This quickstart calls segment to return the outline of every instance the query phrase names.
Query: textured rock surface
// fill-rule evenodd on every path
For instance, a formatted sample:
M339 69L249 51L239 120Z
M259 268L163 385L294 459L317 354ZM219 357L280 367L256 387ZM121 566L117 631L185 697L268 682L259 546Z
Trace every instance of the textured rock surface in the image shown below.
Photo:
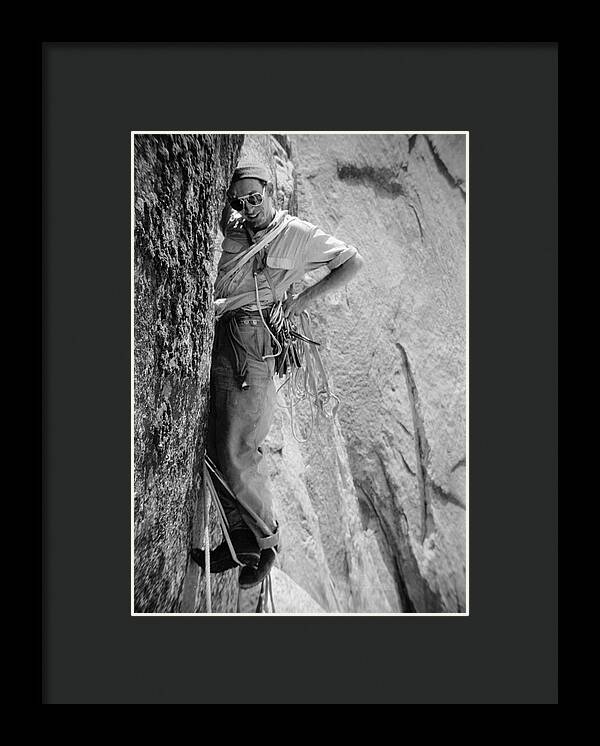
M325 613L325 609L315 602L313 598L292 580L291 577L276 567L272 571L271 576L273 591L273 597L275 605L275 613L296 613L319 614Z
M199 454L203 446L212 327L211 275L214 237L223 197L243 139L239 136L135 136L134 205L135 209L134 402L134 548L134 603L136 612L174 612L180 610L195 508L201 477Z
M463 136L301 135L292 137L297 169L298 214L358 247L367 262L359 281L351 282L346 289L316 303L313 314L316 338L325 341L323 355L342 401L338 416L347 448L352 479L361 502L362 524L376 535L405 611L465 611L466 339L465 283L466 279L465 223L465 142Z

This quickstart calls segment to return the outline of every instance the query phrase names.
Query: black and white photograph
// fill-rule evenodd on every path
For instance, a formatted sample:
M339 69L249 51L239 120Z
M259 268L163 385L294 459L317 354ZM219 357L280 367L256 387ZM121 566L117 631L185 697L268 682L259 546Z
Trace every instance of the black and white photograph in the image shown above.
M320 615L469 616L469 307L469 131L136 131L131 137L131 615Z

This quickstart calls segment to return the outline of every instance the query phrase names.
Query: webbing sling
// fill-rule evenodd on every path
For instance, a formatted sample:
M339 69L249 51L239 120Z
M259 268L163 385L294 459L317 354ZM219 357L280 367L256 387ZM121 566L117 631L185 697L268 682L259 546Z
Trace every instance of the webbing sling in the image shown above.
M217 518L222 531L231 553L232 558L239 566L243 566L243 563L239 561L234 549L228 532L229 524L222 505L212 479L211 475L209 471L213 467L207 466L207 462L205 459L205 478L209 493L213 499L217 509ZM209 562L205 566L210 567ZM211 460L207 457L208 461Z
M209 526L210 510L211 504L216 505L217 519L230 551L233 559L238 566L244 566L237 557L228 532L228 523L222 506L212 479L206 459L204 465L204 478L205 482L204 503L204 542L205 564L204 577L205 575L205 601L207 613L212 613L212 599L210 563L210 535Z
M239 258L235 260L235 266L220 279L218 283L219 290L226 288L228 284L248 261L252 258L262 249L276 238L287 226L294 218L286 214L278 225L269 232L257 243L250 247L249 251Z

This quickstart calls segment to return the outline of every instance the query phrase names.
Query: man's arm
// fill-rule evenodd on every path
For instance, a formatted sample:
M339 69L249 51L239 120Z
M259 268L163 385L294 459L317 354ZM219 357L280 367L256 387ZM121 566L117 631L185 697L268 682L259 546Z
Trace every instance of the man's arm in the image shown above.
M283 311L286 317L290 315L299 315L317 298L328 294L344 286L350 282L361 269L364 265L364 260L358 252L338 267L334 269L326 276L318 282L307 288L301 293L295 296L287 298L282 304Z

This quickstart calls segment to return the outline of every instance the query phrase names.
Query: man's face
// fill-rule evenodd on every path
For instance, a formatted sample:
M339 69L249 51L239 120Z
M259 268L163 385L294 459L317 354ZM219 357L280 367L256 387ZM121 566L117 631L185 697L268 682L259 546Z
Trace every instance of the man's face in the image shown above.
M254 230L259 230L266 227L272 221L275 210L273 206L272 193L273 189L272 184L265 184L259 180L251 178L245 178L234 182L229 191L230 198L239 197L245 197L251 194L261 194L263 197L262 203L258 205L251 205L247 200L243 200L243 205L239 210L243 216L246 223Z

